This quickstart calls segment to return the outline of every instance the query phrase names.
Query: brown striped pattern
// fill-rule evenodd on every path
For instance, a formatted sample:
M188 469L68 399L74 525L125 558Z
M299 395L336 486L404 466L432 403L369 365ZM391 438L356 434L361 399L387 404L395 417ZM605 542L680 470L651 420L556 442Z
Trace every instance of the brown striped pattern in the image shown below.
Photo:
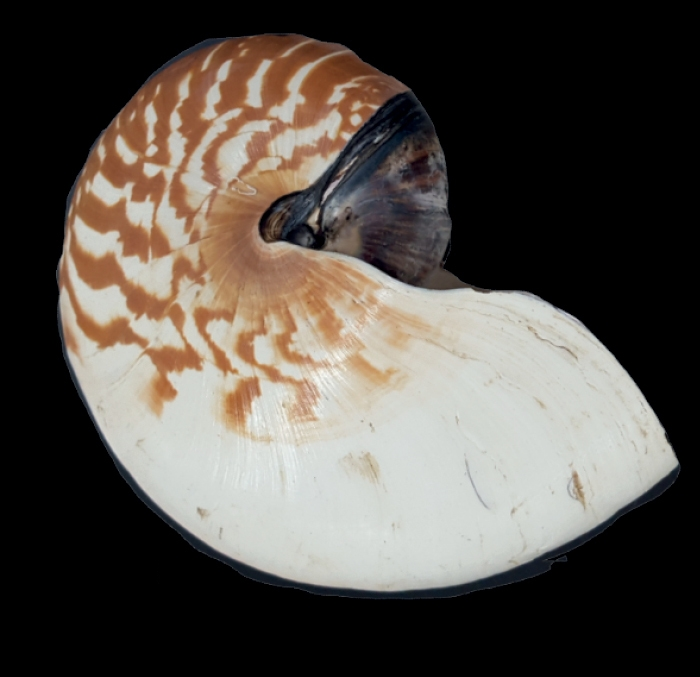
M394 384L396 371L368 360L361 330L381 313L381 287L339 258L296 248L285 243L264 244L258 234L258 221L265 210L277 197L309 186L337 156L352 135L385 101L407 88L375 70L343 47L296 36L260 36L226 41L187 56L152 78L116 117L93 150L80 177L67 218L64 252L60 266L61 309L65 342L71 361L86 390L111 386L109 379L125 378L137 363L144 377L141 389L133 393L158 417L180 395L174 376L190 370L219 375L206 387L215 394L214 416L236 433L264 440L263 426L249 427L254 404L262 397L273 397L275 413L298 426L318 419L323 390L330 381L354 394ZM108 355L122 373L103 376L95 367L97 355ZM99 394L86 392L89 401Z

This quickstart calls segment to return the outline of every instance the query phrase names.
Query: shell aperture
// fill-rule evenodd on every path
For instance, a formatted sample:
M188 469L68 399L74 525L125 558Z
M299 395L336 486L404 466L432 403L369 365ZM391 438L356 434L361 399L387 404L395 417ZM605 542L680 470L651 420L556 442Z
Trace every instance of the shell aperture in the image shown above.
M450 234L442 156L433 131L405 86L368 66L347 49L297 36L261 36L222 42L189 55L153 77L124 108L96 144L79 179L67 217L64 253L60 266L60 309L67 355L94 418L112 450L151 499L175 521L221 555L294 581L339 587L387 591L448 586L476 580L530 561L598 526L674 470L677 464L658 421L630 377L588 330L545 302L527 294L420 289L434 273Z
M422 107L410 92L394 96L349 141L334 164L310 188L278 199L261 218L261 236L267 241L284 240L312 248L343 253L360 258L400 280L415 285L423 283L435 269L439 268L449 241L451 225L447 209L447 181L444 157L431 122ZM314 212L317 218L311 226L307 222Z

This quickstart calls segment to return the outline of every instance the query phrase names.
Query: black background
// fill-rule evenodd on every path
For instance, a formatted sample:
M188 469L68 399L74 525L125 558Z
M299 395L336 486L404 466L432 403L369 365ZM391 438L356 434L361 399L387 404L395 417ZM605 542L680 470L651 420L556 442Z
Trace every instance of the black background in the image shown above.
M695 378L686 359L692 353L687 272L681 262L685 236L674 212L673 190L668 187L669 137L657 102L666 96L666 86L656 64L653 46L620 48L619 34L600 31L580 36L564 23L556 33L482 31L476 25L455 40L427 27L419 31L312 31L295 25L258 27L229 35L290 30L348 46L366 61L410 86L433 120L447 159L454 243L446 266L472 285L493 289L519 289L535 293L580 319L608 347L635 380L660 419L683 464L682 428L694 396L681 391L685 381ZM136 600L147 605L192 603L236 606L246 593L261 602L308 599L308 592L250 582L223 563L199 553L141 502L117 472L71 382L67 368L59 367L55 395L65 418L71 448L64 467L73 479L61 502L69 516L62 557L71 563L71 585L79 598L117 605ZM632 511L543 576L454 599L447 604L468 604L476 611L497 600L506 609L541 607L543 598L557 604L551 613L576 615L578 608L621 609L626 616L651 605L661 609L683 580L678 571L684 558L682 495L684 474L658 499ZM60 161L53 171L64 201L96 138L151 73L180 52L215 34L191 34L186 38L109 36L101 33L68 40L56 53L56 67L62 69L64 122L55 152ZM60 255L64 204L55 206L55 261ZM53 352L62 360L58 331Z

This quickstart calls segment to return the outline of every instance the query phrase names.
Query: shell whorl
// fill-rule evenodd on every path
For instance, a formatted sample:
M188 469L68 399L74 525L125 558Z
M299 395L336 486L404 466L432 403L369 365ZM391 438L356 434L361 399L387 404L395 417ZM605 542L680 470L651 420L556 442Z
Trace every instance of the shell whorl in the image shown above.
M80 374L81 381L104 373L94 360L97 349L122 384L158 417L179 395L178 379L186 372L207 372L213 416L238 433L268 440L273 426L263 419L250 427L254 405L267 385L274 389L280 416L298 433L305 422L315 422L321 395L319 384L341 369L347 389L377 393L377 386L394 384L395 370L367 359L358 329L379 311L378 286L342 260L279 243L263 243L258 232L259 219L276 197L308 187L333 162L347 142L384 102L407 88L369 66L344 47L295 36L263 36L222 42L187 56L152 78L120 113L98 141L77 184L68 216L64 257L60 269L65 344L89 373ZM96 366L86 367L83 358L87 355Z
M447 586L478 580L543 556L611 519L678 466L660 423L627 373L582 323L533 295L457 289L441 292L410 285L445 272L437 266L449 236L443 158L428 117L404 85L372 68L344 47L299 37L270 35L223 41L183 57L151 78L98 139L76 184L67 215L63 255L59 267L60 315L67 357L93 417L109 447L143 492L171 519L220 554L278 576L319 585L389 591ZM396 249L381 259L391 229L397 230ZM338 226L348 206L361 226ZM410 262L405 278L397 274L396 258ZM374 147L368 129L384 134Z

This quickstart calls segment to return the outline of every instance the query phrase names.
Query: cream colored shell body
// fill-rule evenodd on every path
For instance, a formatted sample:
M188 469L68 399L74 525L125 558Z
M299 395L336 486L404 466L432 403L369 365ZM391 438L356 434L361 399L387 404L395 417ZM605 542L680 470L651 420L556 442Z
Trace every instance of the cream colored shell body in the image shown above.
M676 467L676 460L659 423L634 383L610 353L579 322L536 297L518 293L483 293L470 289L434 291L407 286L359 260L259 238L261 214L280 196L306 188L320 176L373 113L407 87L370 67L343 47L296 36L261 36L222 42L181 59L151 79L117 117L96 144L79 179L68 214L60 278L60 309L67 355L91 411L109 446L141 487L174 521L222 554L286 579L322 585L385 591L447 586L475 580L530 561L589 531L649 489Z

